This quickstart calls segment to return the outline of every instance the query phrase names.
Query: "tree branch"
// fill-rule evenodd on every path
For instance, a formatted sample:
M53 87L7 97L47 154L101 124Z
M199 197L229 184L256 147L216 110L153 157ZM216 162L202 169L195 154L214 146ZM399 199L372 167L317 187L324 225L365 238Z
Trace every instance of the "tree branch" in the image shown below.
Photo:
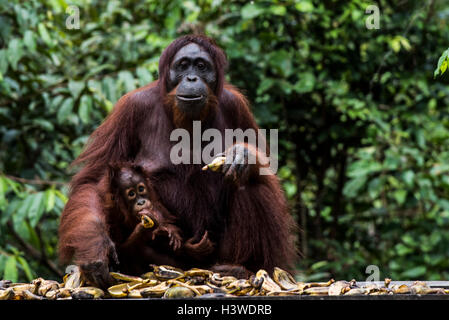
M55 185L64 186L68 184L65 182L56 181L37 179L27 179L19 177L17 177L5 174L0 172L0 175L2 175L11 180L22 183L26 184L41 185Z

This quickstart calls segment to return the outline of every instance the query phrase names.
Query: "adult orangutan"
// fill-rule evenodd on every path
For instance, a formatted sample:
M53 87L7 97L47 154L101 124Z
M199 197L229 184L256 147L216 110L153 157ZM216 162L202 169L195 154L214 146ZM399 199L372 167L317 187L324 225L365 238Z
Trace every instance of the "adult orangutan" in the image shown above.
M68 263L72 258L90 280L103 287L111 283L109 268L114 268L119 261L120 271L144 272L148 270L148 263L169 264L184 268L195 267L211 268L220 273L246 276L261 268L271 272L276 265L291 271L296 255L293 237L294 222L289 214L284 196L276 175L259 175L260 162L251 164L247 160L251 154L263 159L258 149L238 142L226 149L223 154L232 162L223 166L223 172L201 171L205 163L174 165L170 158L170 149L177 143L170 140L170 133L177 128L192 130L192 121L201 121L201 129L215 128L224 135L225 129L258 129L245 97L233 86L225 82L224 76L227 62L224 52L210 39L204 36L188 35L174 40L163 52L159 61L159 79L148 85L126 94L118 101L113 111L93 133L86 148L74 163L83 165L82 169L72 178L69 200L62 214L59 232L59 250L61 262ZM133 232L125 224L121 216L111 213L108 204L108 163L131 161L143 167L145 175L151 182L164 206L174 215L185 239L192 239L200 248L206 232L216 247L212 252L184 255L168 250L162 239L158 242L149 242L130 258L129 254L117 252L116 248Z

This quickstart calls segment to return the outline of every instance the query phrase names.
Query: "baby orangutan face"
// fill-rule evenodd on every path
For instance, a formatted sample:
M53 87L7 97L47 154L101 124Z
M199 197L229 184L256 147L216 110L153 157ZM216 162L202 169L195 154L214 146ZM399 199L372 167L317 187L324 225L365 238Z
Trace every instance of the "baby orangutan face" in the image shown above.
M145 179L142 174L130 168L121 168L118 177L118 186L121 194L127 206L128 212L139 221L142 215L153 216L153 205L150 199L151 190L149 189Z

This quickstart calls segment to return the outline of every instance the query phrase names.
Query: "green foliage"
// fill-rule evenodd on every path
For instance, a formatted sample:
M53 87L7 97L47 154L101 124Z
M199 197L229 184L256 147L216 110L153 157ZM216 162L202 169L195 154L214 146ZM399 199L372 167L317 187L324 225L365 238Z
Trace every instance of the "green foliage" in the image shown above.
M56 260L56 254L58 217L66 201L66 196L54 187L47 188L40 191L30 185L18 183L0 174L0 209L2 213L0 220L0 278L18 281L18 279L30 281L36 274L41 275L53 276L59 270L55 267L50 273L47 266L42 268L42 263L47 264L46 259ZM17 244L22 247L20 251Z
M437 67L434 72L434 77L444 74L448 67L449 61L449 48L446 50L445 50L441 56L438 61Z
M321 280L329 277L365 279L367 265L379 265L382 277L401 279L448 279L449 221L449 123L447 119L449 100L447 80L449 29L447 22L449 6L441 1L404 1L399 4L380 0L380 29L367 29L365 8L373 1L358 0L344 1L293 0L277 1L154 1L150 0L126 1L10 1L0 0L0 173L0 262L0 277L24 281L36 275L59 278L56 266L57 227L67 194L66 184L73 172L68 166L83 148L89 135L104 119L120 96L157 78L158 59L164 47L180 34L202 32L212 37L226 50L230 63L228 79L243 90L251 102L253 111L261 128L279 128L280 176L295 217L304 231L297 236L304 256L299 266L302 278ZM66 20L73 12L68 5L79 6L80 29L67 29Z

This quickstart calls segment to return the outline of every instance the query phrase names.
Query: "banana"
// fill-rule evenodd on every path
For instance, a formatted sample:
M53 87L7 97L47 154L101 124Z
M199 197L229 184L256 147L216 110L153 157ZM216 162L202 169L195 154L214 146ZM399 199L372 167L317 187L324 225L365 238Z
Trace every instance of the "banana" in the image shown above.
M108 288L108 291L111 297L116 298L120 298L127 297L128 295L128 287L129 287L128 283L120 283L122 284L115 285Z
M20 297L24 299L25 300L42 300L45 299L41 296L37 295L33 293L28 290L24 290L20 292Z
M75 271L77 272L74 272L67 277L65 281L64 287L67 288L76 289L74 288L82 287L84 283L84 281L82 278L81 272L79 271Z
M221 168L224 163L225 163L226 157L221 156L216 158L211 162L211 163L203 167L202 170L204 171L209 169L216 172L217 171Z
M141 223L144 228L152 228L154 225L154 221L149 217L145 215L142 215L141 218Z
M135 276L127 275L121 273L115 272L110 272L110 276L117 280L129 282L137 282L141 283L144 282L144 279L140 277Z
M75 290L71 288L61 288L57 290L56 291L56 298L58 299L62 298L66 298L71 297L72 292Z
M0 290L0 300L8 300L13 298L15 294L13 289L9 288L2 290Z
M80 288L74 289L74 291L72 294L72 298L77 299L98 299L104 297L104 291L98 288L94 287L82 287Z

